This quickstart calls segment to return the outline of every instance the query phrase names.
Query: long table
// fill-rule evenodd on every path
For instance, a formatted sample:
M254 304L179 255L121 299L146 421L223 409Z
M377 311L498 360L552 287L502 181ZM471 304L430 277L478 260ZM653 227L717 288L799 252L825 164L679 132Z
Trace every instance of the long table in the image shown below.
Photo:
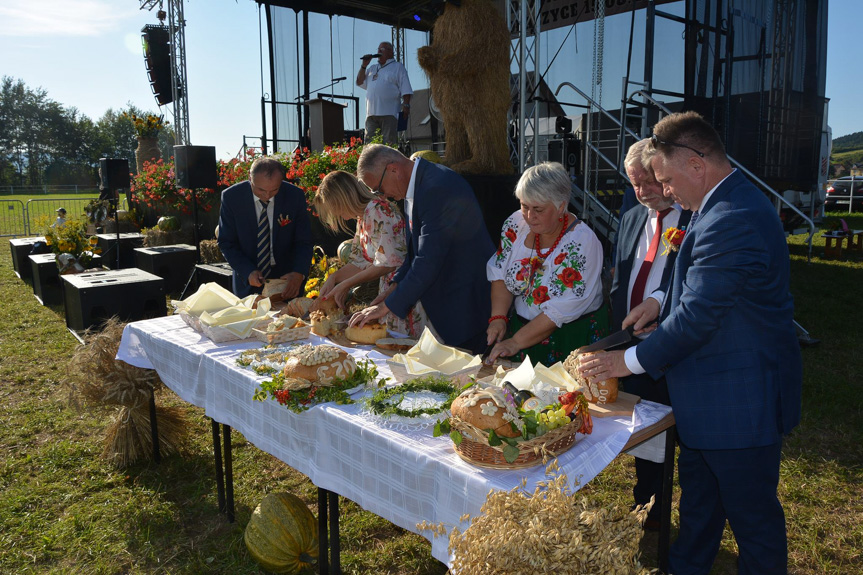
M546 478L543 465L517 470L484 469L467 463L456 454L448 437L433 438L431 428L407 429L388 425L363 410L361 403L340 406L332 403L315 406L297 415L272 400L254 402L252 397L259 383L267 379L235 364L240 351L264 345L256 339L216 344L187 326L178 315L130 323L124 331L117 358L135 366L156 370L164 383L185 401L201 408L215 421L239 430L249 442L307 476L316 486L351 499L362 507L414 533L421 521L466 529L459 519L464 515L477 516L490 490L516 489L525 478L528 492ZM644 401L636 405L632 417L594 418L593 434L579 437L574 447L557 458L576 490L599 474L620 452L652 438L674 425L670 407ZM368 346L342 347L355 358L374 361L382 375L390 375L385 356ZM430 539L433 556L448 565L447 537L434 537L426 530L420 534ZM333 343L313 335L310 343ZM667 546L668 518L662 523ZM664 552L660 548L660 561L664 564ZM359 391L354 400L368 392ZM214 426L214 440L219 438Z

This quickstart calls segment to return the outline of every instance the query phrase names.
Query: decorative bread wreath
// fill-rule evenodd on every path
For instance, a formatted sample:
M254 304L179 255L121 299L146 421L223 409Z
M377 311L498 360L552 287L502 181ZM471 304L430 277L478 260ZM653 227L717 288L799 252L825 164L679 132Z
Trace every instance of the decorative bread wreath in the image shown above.
M367 405L370 412L379 416L398 416L410 418L420 417L424 415L435 415L444 410L449 409L453 401L464 390L453 386L450 380L444 377L433 377L429 376L412 380L398 386L377 390L367 401ZM406 394L424 391L446 395L446 400L436 406L413 409L405 409L399 406ZM395 397L396 401L390 401Z

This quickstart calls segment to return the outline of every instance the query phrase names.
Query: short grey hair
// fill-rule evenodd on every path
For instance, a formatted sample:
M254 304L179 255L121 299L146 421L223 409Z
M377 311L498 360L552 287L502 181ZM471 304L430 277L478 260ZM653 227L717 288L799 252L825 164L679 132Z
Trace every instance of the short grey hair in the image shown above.
M406 160L407 158L398 150L382 144L369 144L364 146L357 164L357 176L360 180L364 180L367 174L379 175L387 164Z
M515 196L522 202L539 205L546 204L552 204L557 207L561 205L567 206L570 200L571 188L572 183L566 169L558 162L545 162L529 168L524 172L519 180L515 190Z
M254 160L250 168L250 180L252 180L258 176L271 177L275 174L279 174L282 180L286 175L286 170L279 160L272 157L262 156Z
M386 46L391 52L395 51L392 43L388 41L381 41L378 46Z
M652 175L653 171L651 166L650 161L655 151L650 144L650 138L645 138L634 143L629 149L625 158L624 164L625 168L636 165L639 165L646 170Z

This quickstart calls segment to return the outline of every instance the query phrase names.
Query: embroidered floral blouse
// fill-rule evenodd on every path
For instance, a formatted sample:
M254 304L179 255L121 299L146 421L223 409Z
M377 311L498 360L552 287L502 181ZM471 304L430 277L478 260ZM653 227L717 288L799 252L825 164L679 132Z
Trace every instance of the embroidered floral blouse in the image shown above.
M498 250L487 263L487 276L489 281L502 280L509 291L513 294L516 313L527 320L531 320L543 313L559 327L600 308L603 302L602 286L600 277L603 259L602 246L594 233L584 222L580 222L565 233L557 247L544 261L537 256L533 248L524 245L530 229L521 211L515 211L504 223Z
M388 288L395 274L404 261L407 255L404 218L396 205L385 200L377 198L367 204L362 218L358 220L349 263L361 269L373 266L394 267L393 271L381 277L379 281L379 292ZM392 314L388 315L387 322L388 328L393 331L415 337L420 336L426 321L425 314L418 302L404 320Z

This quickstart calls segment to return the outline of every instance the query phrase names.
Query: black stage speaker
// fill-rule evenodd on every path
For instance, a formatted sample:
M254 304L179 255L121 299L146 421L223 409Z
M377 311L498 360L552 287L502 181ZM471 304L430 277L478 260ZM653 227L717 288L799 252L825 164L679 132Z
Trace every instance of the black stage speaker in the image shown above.
M169 30L166 26L154 25L146 25L141 29L146 69L151 88L160 106L173 102L171 79L171 65L169 35Z
M567 135L560 139L553 139L548 141L548 157L549 161L561 163L567 170L574 169L575 174L580 173L580 162L581 158L580 151L580 142L573 136Z
M129 165L127 159L100 158L100 174L101 178L100 185L101 189L114 191L120 189L128 190L130 187L130 178Z
M209 146L174 145L175 174L177 186L181 188L196 189L208 188L215 189L217 185L217 173L215 147Z

